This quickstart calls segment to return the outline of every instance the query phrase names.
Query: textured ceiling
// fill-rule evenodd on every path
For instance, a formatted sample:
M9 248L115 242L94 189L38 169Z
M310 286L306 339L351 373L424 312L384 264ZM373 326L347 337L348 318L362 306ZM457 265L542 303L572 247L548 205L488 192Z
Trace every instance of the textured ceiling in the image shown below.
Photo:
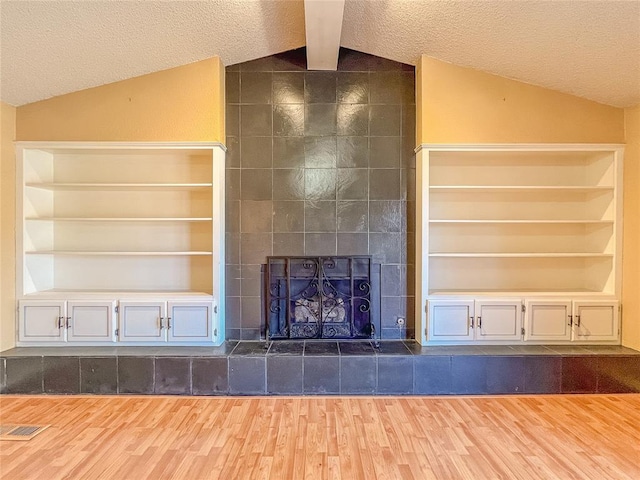
M9 104L20 105L62 94L184 64L219 55L227 66L302 46L305 42L304 0L119 1L58 1L0 0L0 98ZM421 53L453 63L478 69L617 106L640 105L640 0L615 1L501 0L494 1L382 0L347 0L344 15L341 46L415 65Z

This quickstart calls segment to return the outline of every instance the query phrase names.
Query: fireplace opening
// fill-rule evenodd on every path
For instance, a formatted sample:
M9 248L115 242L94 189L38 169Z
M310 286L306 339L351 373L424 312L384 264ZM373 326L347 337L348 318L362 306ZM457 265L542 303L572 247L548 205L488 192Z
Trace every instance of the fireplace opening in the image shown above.
M332 256L328 257L268 257L266 276L266 303L267 335L269 339L378 339L380 328L380 295L379 290L380 264L373 264L370 256Z

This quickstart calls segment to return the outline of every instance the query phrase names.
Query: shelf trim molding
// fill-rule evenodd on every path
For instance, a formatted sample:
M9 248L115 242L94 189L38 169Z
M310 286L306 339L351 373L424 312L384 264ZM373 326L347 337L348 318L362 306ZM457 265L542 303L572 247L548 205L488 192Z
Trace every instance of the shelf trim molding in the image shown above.
M625 144L585 144L581 143L573 144L516 144L518 143L506 144L434 144L424 143L418 145L414 150L415 154L422 150L439 151L497 151L529 152L538 151L542 152L547 151L570 152L582 151L589 152L608 151L624 149Z
M227 150L226 146L220 142L87 142L81 141L77 142L73 141L15 141L16 148L35 149L69 149L73 150L90 149L138 149L142 150L157 149L204 149L221 148L225 153Z

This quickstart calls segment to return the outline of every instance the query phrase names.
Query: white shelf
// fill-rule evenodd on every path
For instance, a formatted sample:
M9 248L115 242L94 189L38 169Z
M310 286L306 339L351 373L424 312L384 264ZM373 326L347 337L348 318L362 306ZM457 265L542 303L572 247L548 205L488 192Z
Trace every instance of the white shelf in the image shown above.
M456 193L462 192L485 193L527 193L531 192L562 193L580 193L609 192L615 189L611 186L568 186L536 185L528 186L524 185L520 186L512 185L507 186L497 185L431 185L429 188L431 192Z
M210 217L142 217L28 217L24 220L31 221L44 221L67 222L210 222L214 219Z
M69 251L51 250L49 251L30 251L24 252L28 255L46 255L69 256L209 256L214 253L210 251L184 251L176 252L140 251Z
M25 295L24 297L30 299L46 298L47 299L66 299L71 297L75 299L94 298L127 298L131 297L143 298L156 297L160 295L164 297L185 297L208 300L212 298L211 293L191 290L178 290L174 289L166 290L160 289L146 290L138 289L136 290L130 289L50 289L40 291Z
M429 296L480 296L503 297L561 297L584 296L603 296L610 297L612 296L595 290L583 289L564 289L549 290L542 292L538 290L528 290L524 289L510 290L506 289L502 290L479 290L447 289L439 290L435 289L429 291Z
M581 253L571 252L549 253L534 252L526 253L481 253L429 253L429 257L438 258L609 258L613 257L613 254L603 253Z
M43 182L41 183L27 183L25 187L38 188L47 190L72 191L97 190L113 190L117 191L124 190L161 190L165 191L174 190L202 190L213 187L213 183L73 183Z
M584 224L586 225L591 224L610 225L615 222L612 220L552 220L546 219L528 220L510 219L506 220L498 219L447 219L430 219L428 223L435 224Z

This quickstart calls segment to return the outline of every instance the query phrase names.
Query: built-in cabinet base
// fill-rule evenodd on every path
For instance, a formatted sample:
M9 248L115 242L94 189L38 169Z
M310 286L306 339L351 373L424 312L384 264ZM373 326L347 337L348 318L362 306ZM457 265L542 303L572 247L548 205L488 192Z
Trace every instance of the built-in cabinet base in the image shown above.
M535 344L588 344L592 343L619 344L620 335L619 320L619 303L615 300L589 300L522 298L485 299L475 298L428 299L428 311L426 335L427 344L463 344L471 343L516 344L520 343Z

